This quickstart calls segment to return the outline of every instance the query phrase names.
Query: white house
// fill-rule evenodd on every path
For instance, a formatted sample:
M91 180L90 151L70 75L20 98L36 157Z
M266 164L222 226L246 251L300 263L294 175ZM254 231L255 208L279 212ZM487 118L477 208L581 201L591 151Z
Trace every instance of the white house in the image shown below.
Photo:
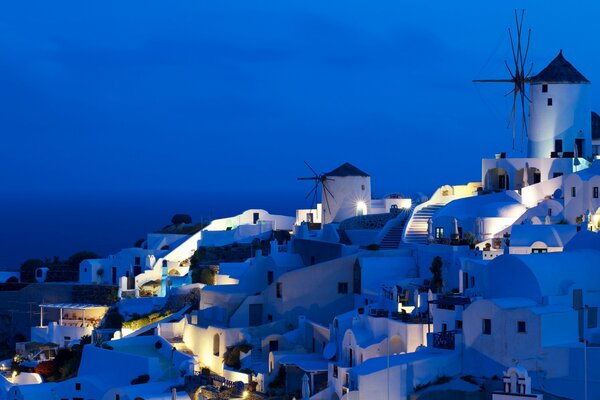
M40 305L40 325L31 328L31 341L42 343L55 343L62 347L68 346L71 341L79 340L82 336L91 335L94 329L97 328L108 308L102 305L88 304L77 304L67 303L53 304L45 303Z
M592 230L598 231L600 222L600 196L599 192L600 188L600 160L594 160L591 167L564 177L563 183L564 211L565 219L572 224L576 223L587 222L588 227Z
M273 231L278 230L291 231L295 222L293 217L271 214L265 210L259 209L249 209L236 216L214 220L206 227L201 231L201 235L198 246L222 246L234 243L249 243L256 238L263 239L269 239Z
M550 225L516 224L511 227L509 253L512 254L526 254L552 252L558 252L563 251L564 247L577 233L578 226L562 224L558 225Z

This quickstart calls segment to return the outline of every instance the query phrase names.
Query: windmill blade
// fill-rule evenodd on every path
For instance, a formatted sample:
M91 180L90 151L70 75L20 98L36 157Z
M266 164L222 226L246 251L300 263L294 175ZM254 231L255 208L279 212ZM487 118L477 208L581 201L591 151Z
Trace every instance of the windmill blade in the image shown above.
M306 160L304 160L304 162L308 167L314 174L317 177L320 175L310 166Z
M318 181L317 181L314 188L314 194L312 206L311 210L312 209L317 209L317 203L318 185L319 185Z
M477 83L483 83L496 82L505 83L514 82L514 80L512 79L474 79L476 80L472 80L472 82Z
M517 57L517 53L516 53L512 35L510 28L508 29L510 41L513 58L513 63L514 61L515 66L518 66Z
M516 91L515 90L514 88L512 89L505 94L504 97L506 97Z
M512 71L509 66L506 60L505 61L505 65L512 79L511 82L514 82L516 79L516 75L518 72L518 70L515 70L515 74L514 75Z
M525 53L523 59L522 68L524 69L525 64L527 59L528 53L530 47L531 33L531 29L528 30L528 35L526 48Z
M328 189L325 188L326 192L324 192L324 196L323 196L325 200L327 207L328 213L331 215L330 207L328 198L327 193Z
M513 95L513 104L510 115L509 124L512 122L512 148L514 151L515 147L516 127L516 102L517 92L515 91Z
M330 194L329 195L333 198L331 199L335 199L335 198L333 194L326 185L327 184L323 183L323 187L326 192Z
M315 191L317 187L317 185L315 185L308 193L305 197L305 199L306 201L309 197L310 196L312 195L313 191Z
M522 126L521 151L523 148L524 136L528 135L527 134L527 125L525 107L525 96L523 92L521 92L521 96L522 120Z
M533 69L533 63L532 63L529 70L525 76L525 80L528 82L529 81L529 77Z

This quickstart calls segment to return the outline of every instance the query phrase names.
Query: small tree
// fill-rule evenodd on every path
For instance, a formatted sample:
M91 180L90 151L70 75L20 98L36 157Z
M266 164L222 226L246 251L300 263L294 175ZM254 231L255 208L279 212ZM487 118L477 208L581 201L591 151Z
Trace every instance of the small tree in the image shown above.
M177 214L173 216L171 220L172 224L176 225L183 224L190 224L192 223L192 219L190 215L184 214Z
M192 269L192 283L201 283L209 285L214 285L216 281L216 274L208 267L203 268Z
M28 283L35 281L35 270L43 266L44 262L40 259L28 259L21 265L20 269L21 281Z
M93 252L89 251L82 251L75 253L68 258L67 263L69 265L76 267L78 267L83 260L90 259L97 259L101 258L99 255Z
M442 267L443 263L440 256L435 256L433 260L430 269L431 274L432 272L432 278L431 285L433 292L438 293L440 292L443 286L442 271Z
M124 321L124 317L116 310L111 310L105 315L104 320L103 327L107 329L113 329L120 330Z

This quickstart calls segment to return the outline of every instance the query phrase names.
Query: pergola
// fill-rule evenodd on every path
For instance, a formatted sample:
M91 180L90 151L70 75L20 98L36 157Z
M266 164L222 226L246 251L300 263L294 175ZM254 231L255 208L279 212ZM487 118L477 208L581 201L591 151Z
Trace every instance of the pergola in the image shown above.
M86 319L85 314L86 310L90 311L93 310L102 310L106 311L109 307L102 305L92 304L70 303L44 303L40 305L40 326L44 326L43 321L44 309L60 309L60 321L59 325L63 326L63 311L66 310L81 311L81 318L82 326L85 326ZM73 319L79 321L79 318Z

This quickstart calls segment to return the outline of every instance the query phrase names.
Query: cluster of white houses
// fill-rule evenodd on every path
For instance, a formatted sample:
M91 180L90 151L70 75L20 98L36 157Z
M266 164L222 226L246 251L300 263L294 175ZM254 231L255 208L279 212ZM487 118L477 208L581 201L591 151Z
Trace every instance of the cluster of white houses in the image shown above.
M189 289L190 256L200 247L248 243L258 239L272 241L268 254L259 250L244 262L220 263L215 285L201 286L199 307L184 310L139 331L118 332L105 348L86 344L78 376L60 383L42 383L36 378L7 377L0 399L81 399L188 398L182 383L204 370L228 383L242 382L246 390L298 392L310 400L408 399L411 394L429 391L480 390L480 386L467 383L500 376L493 399L543 398L543 393L575 399L600 398L600 334L597 311L600 304L600 235L600 174L598 116L590 111L587 91L590 82L563 57L562 52L531 81L528 157L507 159L504 154L482 161L481 182L441 187L429 198L415 201L395 195L372 199L370 175L347 163L327 173L329 204L297 212L295 218L268 214L265 210L249 210L235 217L217 220L194 235L149 234L142 247L126 249L108 258L81 262L80 282L118 284L121 310L153 309L162 307L173 292ZM55 321L32 328L32 340L66 345L92 330L105 310L89 305L43 305L44 309L53 309ZM225 354L237 349L239 365L224 364ZM281 230L291 232L291 240L279 243L274 232ZM156 289L153 297L140 296L151 281ZM149 376L145 383L131 384L138 376Z

